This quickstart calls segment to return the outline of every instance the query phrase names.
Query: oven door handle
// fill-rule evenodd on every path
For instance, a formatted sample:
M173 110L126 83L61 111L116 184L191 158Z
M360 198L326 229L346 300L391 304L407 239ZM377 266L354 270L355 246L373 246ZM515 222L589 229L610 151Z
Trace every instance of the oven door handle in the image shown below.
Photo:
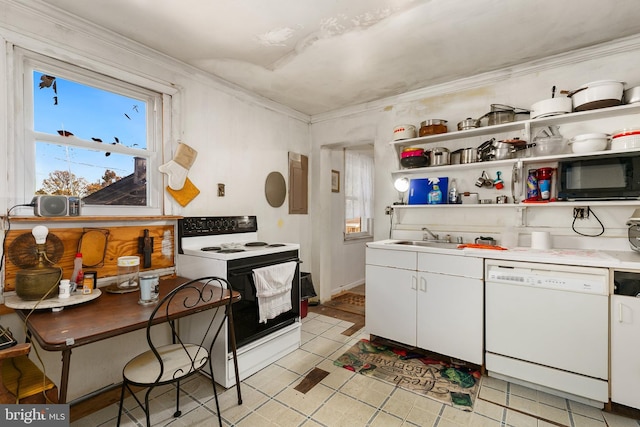
M250 270L248 271L237 273L232 272L228 273L228 276L235 277L250 275L254 274L253 273L253 270ZM299 259L295 259L297 260L284 261L287 262L294 261L298 264L302 264L304 262ZM271 265L276 265L281 263L276 263L278 264L273 264Z

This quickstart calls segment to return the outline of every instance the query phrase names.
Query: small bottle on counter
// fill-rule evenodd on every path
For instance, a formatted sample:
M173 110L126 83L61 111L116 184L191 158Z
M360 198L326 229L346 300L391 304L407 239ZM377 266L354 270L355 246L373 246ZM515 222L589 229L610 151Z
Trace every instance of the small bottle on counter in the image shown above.
M82 286L84 274L83 273L82 266L83 262L82 253L77 253L74 262L74 268L70 280L72 292L75 291L78 286Z
M537 169L528 169L528 175L526 185L527 189L526 194L526 200L538 200L538 186L537 173Z
M458 202L458 192L456 183L455 179L452 179L449 186L448 203L451 204L457 204Z

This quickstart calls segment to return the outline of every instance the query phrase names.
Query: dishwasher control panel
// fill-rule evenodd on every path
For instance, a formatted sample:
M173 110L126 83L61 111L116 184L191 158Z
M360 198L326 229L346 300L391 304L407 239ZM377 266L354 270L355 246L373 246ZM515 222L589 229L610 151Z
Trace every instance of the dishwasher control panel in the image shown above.
M588 268L583 267L579 268L529 263L497 262L494 264L488 263L486 270L486 282L500 283L576 292L607 295L609 286L608 269Z

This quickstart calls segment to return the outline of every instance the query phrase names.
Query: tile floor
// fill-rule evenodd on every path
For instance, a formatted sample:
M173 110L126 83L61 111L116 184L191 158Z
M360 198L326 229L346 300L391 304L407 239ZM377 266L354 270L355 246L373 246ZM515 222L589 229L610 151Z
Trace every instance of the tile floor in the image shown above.
M564 425L574 427L640 427L640 421L602 412L594 408L492 378L484 378L480 394L492 401L505 402L503 407L477 397L473 412L464 412L373 378L363 376L332 365L334 360L361 338L369 338L363 329L350 337L341 334L353 323L315 313L310 313L303 321L302 343L301 348L243 381L242 385L243 405L237 405L235 389L223 390L220 400L224 425L248 427L265 426L435 426L440 427L463 426L511 426L516 427ZM182 417L176 419L172 418L175 393L170 388L160 388L154 392L152 403L152 426L217 426L216 407L207 378L195 377L183 385L184 396L181 400ZM115 426L118 409L117 403L73 422L72 427ZM122 426L144 426L144 415L130 396L125 402ZM322 381L305 394L294 390L309 371L317 367L330 373ZM523 414L520 410L539 414L541 419Z

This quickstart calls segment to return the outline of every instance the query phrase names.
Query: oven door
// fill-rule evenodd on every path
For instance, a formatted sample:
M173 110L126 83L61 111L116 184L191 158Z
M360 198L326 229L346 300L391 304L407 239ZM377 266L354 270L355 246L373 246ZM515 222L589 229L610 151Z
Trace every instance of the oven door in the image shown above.
M300 273L298 251L288 251L279 253L246 258L229 261L227 267L227 278L233 289L241 294L241 299L232 305L234 326L237 348L239 348L296 322L300 315ZM253 269L270 266L295 260L298 264L292 281L291 300L292 309L264 323L259 322L258 300L256 296L256 289L253 276Z

